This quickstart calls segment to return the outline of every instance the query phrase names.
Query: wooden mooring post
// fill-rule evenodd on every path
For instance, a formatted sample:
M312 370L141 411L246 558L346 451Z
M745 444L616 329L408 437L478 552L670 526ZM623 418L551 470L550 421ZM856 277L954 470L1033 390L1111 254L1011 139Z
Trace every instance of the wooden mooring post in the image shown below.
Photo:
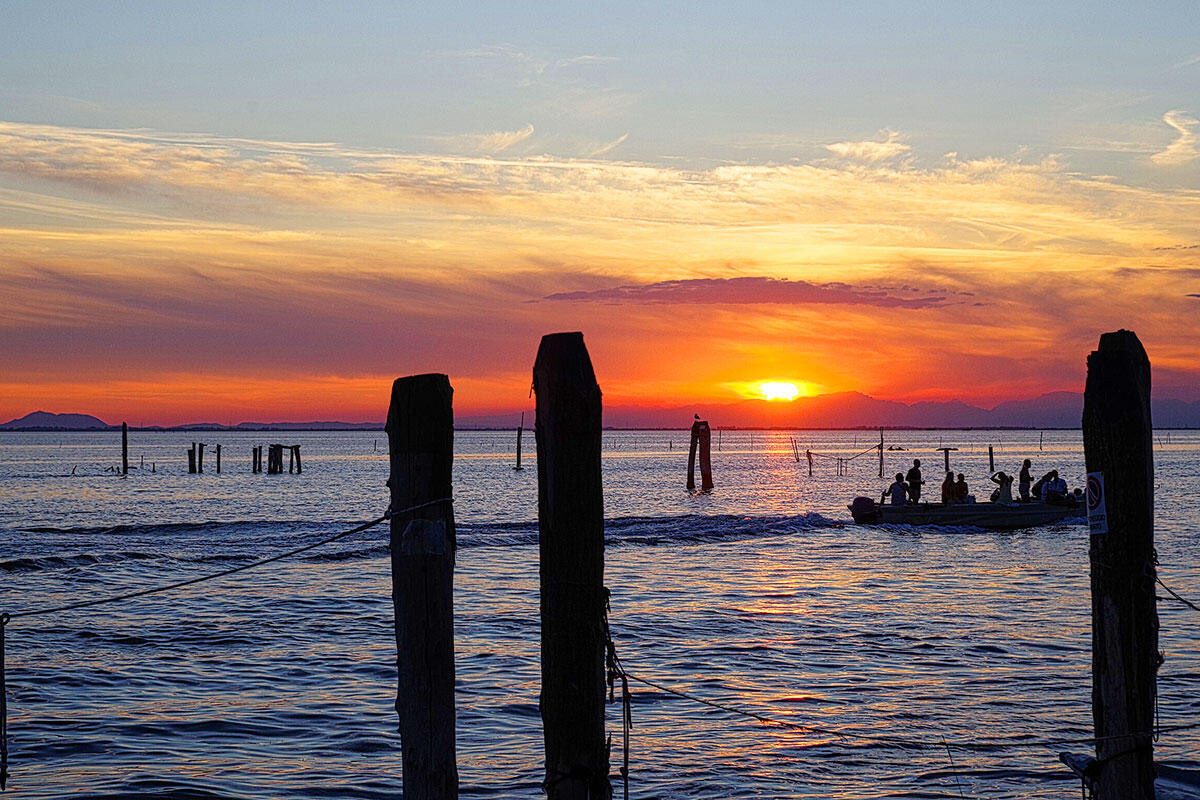
M521 462L522 450L522 440L523 428L524 412L522 412L520 422L516 432L516 462L513 468L515 472L523 470Z
M990 475L995 473L994 456L994 450L993 445L989 445L988 448L989 470Z
M221 444L216 444L215 447L216 473L221 474L221 451L222 447Z
M203 473L203 458L205 443L201 442L198 446L196 462L197 462L197 473Z
M188 451L188 471L190 475L196 473L196 444L194 441L191 447Z
M581 332L550 334L542 338L533 370L536 411L535 434L538 470L542 689L540 703L544 731L546 776L544 786L550 800L597 800L611 797L608 750L604 727L606 634L604 622L607 599L604 584L604 530L600 456L602 411L601 394Z
M1153 733L1155 722L1156 673L1162 658L1158 648L1158 621L1155 596L1156 575L1153 534L1154 479L1150 401L1151 386L1150 363L1141 343L1132 331L1121 330L1101 335L1098 348L1089 355L1082 422L1085 453L1090 540L1093 658L1093 714L1098 768L1094 779L1097 800L1154 800Z
M701 491L710 491L713 487L711 464L711 430L708 421L698 419L692 423L689 450L689 457L687 481L687 487L688 491L695 490L695 478L694 474L696 458L698 451L701 476Z
M884 476L884 432L882 427L880 427L879 432L880 432L879 453L878 476L881 480Z
M451 384L445 374L424 374L397 379L393 385L386 427L389 444L391 508L398 512L414 506L425 506L413 511L392 514L390 525L392 581L398 672L397 710L402 749L403 795L406 800L449 800L459 795L455 745L453 605L453 577L456 543L452 503L453 421Z
M291 446L294 454L296 474L302 474L302 465L300 453L300 445L296 444Z
M122 474L127 475L129 470L128 463L128 426L126 422L122 422Z
M959 450L957 447L950 447L945 447L935 448L944 453L944 463L945 471L948 472L951 470L950 463L950 452Z

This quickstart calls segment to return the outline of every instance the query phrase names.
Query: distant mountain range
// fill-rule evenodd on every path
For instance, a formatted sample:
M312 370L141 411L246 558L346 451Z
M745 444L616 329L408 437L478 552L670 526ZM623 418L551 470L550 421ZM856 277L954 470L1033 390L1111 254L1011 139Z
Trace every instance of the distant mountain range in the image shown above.
M1080 428L1084 395L1072 392L1051 392L1029 400L1007 401L988 410L959 401L924 401L910 404L873 398L857 391L804 397L787 403L749 400L726 404L699 404L669 408L618 406L604 408L604 424L606 428L686 429L697 412L717 428L802 428L835 429L864 428ZM270 431L326 430L383 430L383 423L317 422L245 422L230 426L213 423L194 423L170 427L150 426L139 430L247 430ZM114 427L93 416L82 414L55 414L38 411L0 425L0 430L94 430ZM1152 415L1156 428L1200 428L1200 401L1187 402L1170 397L1152 400ZM456 417L457 429L515 428L519 420L520 412Z

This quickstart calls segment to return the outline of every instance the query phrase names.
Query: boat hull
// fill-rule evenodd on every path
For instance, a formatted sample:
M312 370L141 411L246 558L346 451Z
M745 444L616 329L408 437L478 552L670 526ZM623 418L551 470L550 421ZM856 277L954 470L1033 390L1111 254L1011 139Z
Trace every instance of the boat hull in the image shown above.
M971 503L957 504L925 503L901 506L857 503L850 507L855 522L861 524L899 524L919 526L969 526L987 529L1012 530L1040 526L1083 516L1083 510L1077 505L1061 505L1041 503Z

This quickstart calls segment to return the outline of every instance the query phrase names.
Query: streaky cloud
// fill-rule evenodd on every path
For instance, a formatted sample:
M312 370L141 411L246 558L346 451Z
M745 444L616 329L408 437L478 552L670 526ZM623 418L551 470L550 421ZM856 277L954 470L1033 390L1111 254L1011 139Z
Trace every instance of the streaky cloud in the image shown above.
M900 140L900 134L895 131L885 131L886 137L884 141L873 141L839 142L826 145L826 149L840 157L874 163L886 161L908 153L912 148Z
M1163 121L1178 132L1178 137L1166 149L1151 156L1151 161L1162 166L1181 166L1200 158L1200 136L1198 132L1200 121L1176 109L1163 114Z
M819 283L762 276L748 276L731 278L703 278L664 281L640 285L626 285L605 289L555 293L547 296L546 300L580 302L673 304L817 304L824 303L914 309L947 304L948 298L946 291L850 285L842 282Z

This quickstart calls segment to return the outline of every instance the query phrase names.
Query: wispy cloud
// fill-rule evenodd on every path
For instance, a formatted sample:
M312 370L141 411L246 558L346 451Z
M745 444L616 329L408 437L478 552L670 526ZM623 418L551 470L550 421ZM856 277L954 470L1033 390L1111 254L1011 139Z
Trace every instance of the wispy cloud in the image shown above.
M874 163L886 161L908 153L912 148L901 141L900 133L894 131L883 131L885 138L881 141L872 141L840 142L826 145L826 149L841 157Z
M1197 54L1172 65L1173 70L1183 69L1194 66L1200 65L1200 54Z
M557 293L546 296L546 300L581 302L676 304L835 304L899 308L923 308L945 304L949 298L945 290L927 289L854 286L841 282L817 283L760 276L748 276L732 278L703 278L665 281L639 285L626 285L610 288Z
M1196 134L1200 126L1200 121L1176 109L1163 115L1163 121L1178 132L1178 138L1164 150L1151 156L1151 161L1162 166L1177 166L1189 163L1200 157L1200 137Z
M471 134L441 137L435 137L434 140L454 151L490 155L495 155L506 151L527 140L534 135L534 126L530 123L522 128L512 131L500 131L484 134Z
M586 154L590 157L596 157L607 154L615 149L628 140L630 134L626 133L616 139L598 146Z

